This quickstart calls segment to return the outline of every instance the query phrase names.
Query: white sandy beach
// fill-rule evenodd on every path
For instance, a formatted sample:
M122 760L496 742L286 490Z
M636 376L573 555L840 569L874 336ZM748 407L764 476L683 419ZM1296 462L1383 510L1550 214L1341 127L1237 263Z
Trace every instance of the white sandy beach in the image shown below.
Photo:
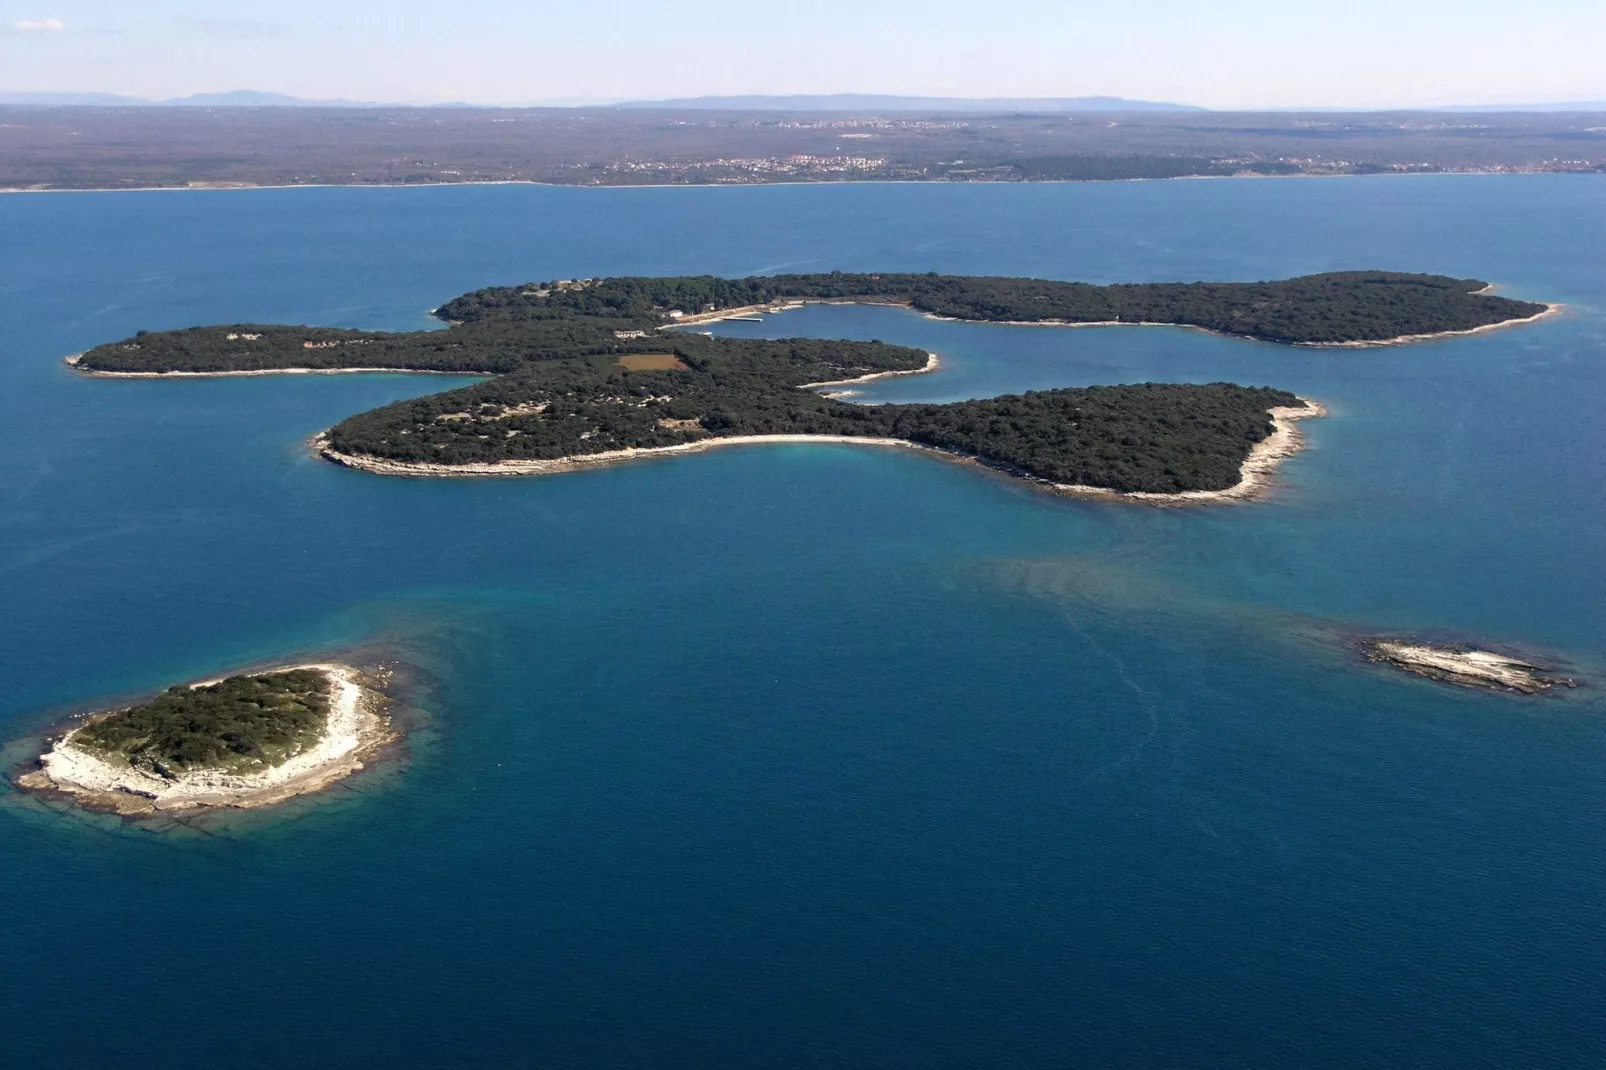
M178 371L164 372L140 372L106 371L82 368L80 363L83 353L63 357L63 362L80 374L90 377L129 379L227 378L290 375L384 374L435 375L474 377L500 374L493 372L376 367L344 368L310 368L306 367L197 372Z
M395 737L386 719L379 713L371 691L360 682L355 668L329 663L290 666L270 671L313 670L325 673L331 688L328 719L324 735L314 747L268 770L246 776L214 772L190 772L171 780L132 768L125 763L98 756L74 745L75 730L68 733L40 758L41 770L18 779L21 787L74 794L86 807L128 814L213 807L255 808L321 789L363 768L365 758Z
M393 461L372 456L345 454L334 450L322 434L312 440L313 447L324 458L347 467L383 475L439 477L529 476L555 474L657 457L697 453L720 447L741 445L830 443L878 446L897 446L939 454L944 452L900 439L801 434L734 436L711 438L673 446L649 448L629 448L548 460L516 460L449 465Z
M919 369L896 370L872 373L851 378L802 384L796 389L815 390L826 388L857 385L883 379L931 373L937 371L942 364L938 354L928 353L927 363Z

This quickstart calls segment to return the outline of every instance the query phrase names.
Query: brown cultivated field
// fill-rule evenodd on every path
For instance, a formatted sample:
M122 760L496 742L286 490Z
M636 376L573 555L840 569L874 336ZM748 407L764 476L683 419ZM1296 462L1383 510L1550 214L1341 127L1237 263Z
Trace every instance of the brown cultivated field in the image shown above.
M687 365L675 354L631 354L620 356L617 361L618 365L629 371L682 370L689 370Z

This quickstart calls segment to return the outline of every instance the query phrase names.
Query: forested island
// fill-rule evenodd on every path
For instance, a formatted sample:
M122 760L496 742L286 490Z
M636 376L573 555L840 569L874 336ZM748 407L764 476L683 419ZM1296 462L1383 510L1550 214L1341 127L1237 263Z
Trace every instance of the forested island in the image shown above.
M711 276L579 280L482 289L455 299L435 310L454 330L389 333L322 328L242 325L150 333L90 350L78 364L86 370L129 372L214 372L295 368L328 369L379 367L431 371L505 373L533 362L590 356L661 352L680 343L656 332L679 323L765 310L793 302L834 301L898 304L932 315L973 321L1070 324L1143 323L1189 326L1280 343L1307 344L1381 343L1407 337L1471 330L1541 315L1548 306L1490 295L1483 280L1373 271L1326 273L1273 282L1094 284L1025 278L898 274L825 273L724 279Z
M726 279L709 276L568 280L480 290L449 302L436 311L449 330L390 333L307 327L241 325L140 334L75 357L78 369L101 374L211 374L378 369L489 374L492 381L379 408L337 424L320 441L328 458L377 471L450 474L551 470L550 464L756 438L807 436L916 445L971 459L1054 486L1158 494L1222 491L1239 483L1246 457L1277 430L1276 415L1298 418L1306 403L1285 391L1228 384L1190 385L1144 384L1053 390L950 404L854 405L818 392L819 387L934 368L936 359L919 350L873 342L718 338L669 328L821 301L894 304L941 317L998 323L1183 325L1280 343L1358 344L1477 329L1539 316L1548 306L1489 295L1483 281L1385 272L1331 273L1275 282L1096 285L1040 279L836 273Z
M85 808L126 814L214 807L254 808L320 789L363 767L363 760L394 737L379 710L382 704L369 679L346 665L317 664L228 678L203 684L173 687L144 703L92 715L60 737L40 759L40 769L18 778L24 789L67 794Z

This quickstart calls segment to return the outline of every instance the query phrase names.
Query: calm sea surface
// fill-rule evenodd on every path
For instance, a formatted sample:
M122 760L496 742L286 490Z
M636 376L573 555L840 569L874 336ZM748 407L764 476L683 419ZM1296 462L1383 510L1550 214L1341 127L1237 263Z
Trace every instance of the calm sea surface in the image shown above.
M0 788L0 1063L19 1065L713 1065L1602 1066L1606 1053L1606 254L1606 180L1587 177L1440 177L1012 186L870 186L598 191L516 187L0 196L0 740L19 741L77 709L245 664L356 648L415 666L409 753L325 796L264 814L166 828L64 814ZM458 381L390 375L156 382L79 379L59 358L134 331L238 320L417 329L435 303L481 285L552 277L874 269L1034 275L1089 280L1254 279L1369 266L1485 277L1514 297L1567 302L1567 314L1529 327L1392 350L1304 351L1168 329L1047 330L938 323L895 310L814 308L720 331L872 338L927 346L945 358L939 375L880 383L865 400L943 400L1084 383L1224 379L1296 389L1330 406L1270 503L1172 511L1054 499L983 473L901 452L831 446L754 447L533 481L408 481L348 472L309 458L305 438L348 414ZM1477 639L1568 661L1598 688L1535 701L1459 691L1373 669L1346 644L1370 630Z

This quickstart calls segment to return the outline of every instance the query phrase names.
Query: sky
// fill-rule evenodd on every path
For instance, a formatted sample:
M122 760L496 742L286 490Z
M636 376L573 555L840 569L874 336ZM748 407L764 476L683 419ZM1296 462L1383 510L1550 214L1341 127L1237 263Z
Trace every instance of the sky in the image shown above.
M814 0L789 5L732 0L271 0L0 0L0 92L109 92L156 98L241 89L398 103L466 102L488 104L588 103L725 94L838 92L1021 97L1108 95L1226 108L1387 107L1606 100L1606 0L1345 0L1335 3L1283 0Z

